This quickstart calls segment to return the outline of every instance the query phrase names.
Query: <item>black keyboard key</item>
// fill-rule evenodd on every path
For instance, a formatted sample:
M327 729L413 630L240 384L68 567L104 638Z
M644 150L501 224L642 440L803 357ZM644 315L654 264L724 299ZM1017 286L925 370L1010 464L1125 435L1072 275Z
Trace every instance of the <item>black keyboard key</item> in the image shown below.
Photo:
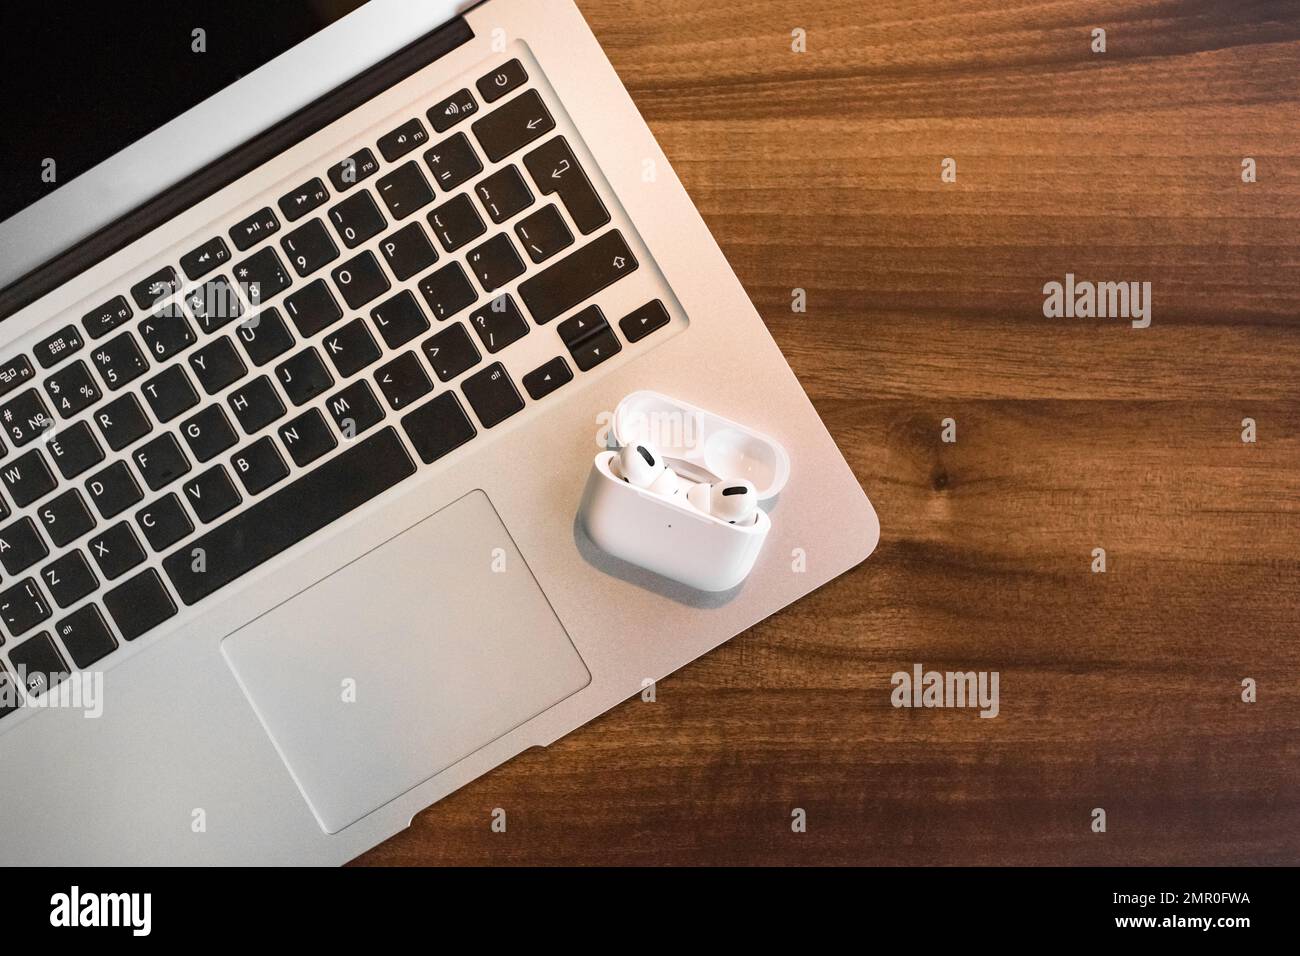
M103 602L123 638L128 641L134 640L176 614L177 607L163 584L156 570L148 569L117 586L104 594Z
M234 267L233 272L236 281L243 290L248 301L254 308L266 302L290 286L291 280L274 248L267 246Z
M389 427L361 441L316 468L165 558L163 567L185 604L192 605L383 493L416 471L395 431ZM190 554L200 548L205 559L202 571L196 571Z
M518 59L512 59L493 72L484 76L477 81L476 85L485 102L492 103L526 83L528 78L526 71Z
M471 251L467 256L467 262L486 292L491 292L509 283L525 271L525 266L506 233L500 233Z
M0 592L0 615L9 633L14 636L19 636L49 618L52 612L34 578L29 577L19 581L10 587ZM17 667L19 654L15 651L10 653Z
M190 471L191 467L189 461L175 436L169 433L164 433L136 449L132 456L137 469L151 490L156 491Z
M18 689L18 684L10 675L0 660L0 718L21 709L23 705L23 699Z
M459 262L452 262L419 281L418 288L436 318L444 320L473 304L478 299L478 294Z
M281 245L298 275L304 277L338 258L340 254L336 245L320 219L314 219L281 238Z
M366 251L333 270L331 274L345 301L350 309L358 309L388 291L391 286L378 261L372 252Z
M297 466L304 467L335 448L338 443L333 432L318 409L311 409L277 429L279 437Z
M285 408L269 378L263 375L248 382L231 392L226 400L244 432L250 436L284 415Z
M503 365L497 362L466 378L460 387L484 427L490 429L524 408L523 400Z
M494 162L498 162L554 129L555 123L545 105L535 90L529 90L471 124L473 131L485 153Z
M257 495L289 475L289 470L271 438L267 436L258 440L231 458L231 467L239 477L249 495Z
M188 377L180 365L172 365L143 384L142 392L158 420L164 423L173 419L198 403L199 397Z
M512 296L504 294L495 298L491 302L471 313L469 321L488 352L494 354L526 335L529 330L529 324L517 307Z
M285 299L285 309L300 334L304 338L312 337L343 317L343 312L324 281L318 278Z
M83 326L92 339L99 339L132 318L134 313L125 297L118 296L108 302L88 312L82 319Z
M181 424L181 431L195 457L200 463L209 461L217 455L236 444L237 436L221 406L214 404L206 407Z
M79 550L74 549L44 566L40 572L40 576L49 590L49 594L60 607L69 607L74 605L89 593L99 587L99 581L86 558Z
M193 532L194 526L176 493L169 493L136 512L135 519L151 548L157 552L161 552Z
M60 557L42 569L41 576L53 599L60 608L66 608L74 604L95 590L99 585L98 579L83 552L77 548Z
M410 161L378 180L376 186L379 195L394 220L399 221L409 216L433 201L434 193L415 161Z
M424 463L430 464L474 438L477 433L453 392L444 392L402 419L402 424L415 449Z
M0 467L0 480L18 508L24 507L54 490L58 483L50 470L40 449L35 448L16 459Z
M326 336L322 343L323 347L341 378L347 378L381 358L381 351L363 320L359 318L345 324Z
M77 538L93 529L96 523L78 490L71 488L42 505L39 510L38 516L47 534L56 547L62 548Z
M543 195L557 194L582 234L589 234L610 222L610 215L564 137L558 136L524 157L524 164Z
M534 203L534 196L515 166L511 165L505 167L482 180L475 186L475 191L484 208L494 223L503 223Z
M544 324L563 314L637 269L639 264L617 229L606 233L521 283L517 291L538 324Z
M69 670L47 632L41 632L14 648L10 653L10 660L30 696L38 697L61 682L68 676Z
M352 439L380 422L385 414L366 381L359 380L333 396L326 402L326 406L336 425L345 439Z
M195 281L227 262L230 257L230 252L223 239L217 235L195 249L181 256L180 264L189 281Z
M74 416L99 400L102 394L89 369L83 361L76 362L50 374L45 381L44 385L50 400L61 417L66 419Z
M73 479L104 459L104 454L87 422L81 420L51 438L46 446L63 478L68 480Z
M323 182L318 178L314 178L279 199L276 203L287 222L294 222L329 200L329 193Z
M103 518L110 519L141 500L143 496L140 488L126 463L122 461L117 461L87 479L85 485L92 501Z
M484 234L487 227L467 195L459 194L454 198L434 209L428 216L428 220L435 234L446 251L453 252Z
M279 231L280 224L273 211L267 206L238 223L230 229L230 235L238 251L245 251L263 239Z
M364 191L330 208L329 217L347 248L354 248L383 231L388 224L368 191Z
M379 138L377 145L381 154L386 161L391 163L427 142L428 135L418 119L413 118L391 132Z
M328 172L329 179L337 192L344 192L375 173L380 166L369 148L361 150L330 168Z
M480 362L481 357L462 323L457 322L425 341L422 347L428 361L440 380L444 382L449 381Z
M468 89L463 89L434 105L427 113L429 121L436 133L444 133L457 123L478 112L478 104Z
M272 307L252 316L237 327L236 334L250 360L257 366L263 365L282 354L292 347L294 340L278 309Z
M185 317L179 313L174 312L167 314L156 314L144 320L139 327L140 336L148 353L154 357L154 361L160 363L186 349L197 340L194 331Z
M573 244L574 238L555 205L551 204L526 217L515 225L515 231L522 245L534 263L540 263Z
M143 311L152 311L177 292L180 287L180 280L175 270L168 265L131 287L130 293L137 306Z
M558 325L559 334L580 370L587 371L621 351L621 344L606 320L598 306L593 305Z
M35 373L30 361L25 355L20 355L0 366L0 396L8 394L32 379Z
M562 356L558 356L523 377L524 387L533 400L540 400L572 380L573 374Z
M115 391L130 383L147 371L149 365L136 340L130 331L125 331L116 337L97 346L92 353L92 362L111 391Z
M656 299L626 315L619 322L619 327L630 343L635 343L668 324L669 320L668 312L661 301Z
M93 417L110 448L115 451L123 449L151 431L153 426L134 394L127 394L100 408Z
M48 555L49 551L34 521L29 517L23 517L0 530L0 562L9 575L17 575Z
M191 291L186 297L185 301L190 313L205 332L211 334L243 315L243 308L232 284L222 276L208 281ZM239 267L247 274L248 264L254 260L249 260ZM254 259L260 258L260 252Z
M209 523L234 508L241 503L242 498L232 482L224 467L218 464L182 485L185 497L198 518L204 523Z
M48 369L80 350L85 345L85 339L75 326L68 325L36 345L34 349L35 356L42 368Z
M301 405L321 394L333 385L333 379L315 349L307 348L276 367L276 376L287 395L294 405Z
M20 393L0 407L0 424L15 447L21 447L40 437L45 431L55 424L47 407L36 390L32 388Z
M244 376L247 370L231 338L223 337L211 342L189 356L189 364L200 385L208 395L215 395Z
M375 307L370 313L375 325L388 347L394 349L399 348L429 329L430 323L410 291L404 291Z
M122 521L91 537L87 543L90 552L105 579L111 581L121 576L144 561L146 557L145 553L129 523Z
M419 273L437 261L438 255L419 222L412 222L388 237L380 245L380 249L390 269L398 281L404 281Z
M483 166L468 138L462 133L457 133L436 145L424 154L425 161L433 175L435 184L445 192L450 192L482 171Z
M376 383L393 410L404 410L433 389L433 384L414 352L408 351L382 366L375 373Z
M55 627L56 633L78 668L87 668L113 651L117 644L97 605L90 603L59 621Z

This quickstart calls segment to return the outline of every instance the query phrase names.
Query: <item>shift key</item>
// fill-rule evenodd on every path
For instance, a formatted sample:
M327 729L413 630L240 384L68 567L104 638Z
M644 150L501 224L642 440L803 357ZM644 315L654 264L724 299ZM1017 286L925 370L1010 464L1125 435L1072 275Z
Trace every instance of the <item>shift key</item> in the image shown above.
M613 229L519 285L518 291L538 325L549 322L637 269L639 264L619 231Z

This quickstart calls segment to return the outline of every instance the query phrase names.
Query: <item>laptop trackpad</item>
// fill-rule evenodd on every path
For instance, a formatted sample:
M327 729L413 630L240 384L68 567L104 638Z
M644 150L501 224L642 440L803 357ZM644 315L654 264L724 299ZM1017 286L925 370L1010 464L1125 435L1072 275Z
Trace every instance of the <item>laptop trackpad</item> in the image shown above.
M323 829L333 834L588 685L591 677L484 492L475 490L225 638L223 652Z

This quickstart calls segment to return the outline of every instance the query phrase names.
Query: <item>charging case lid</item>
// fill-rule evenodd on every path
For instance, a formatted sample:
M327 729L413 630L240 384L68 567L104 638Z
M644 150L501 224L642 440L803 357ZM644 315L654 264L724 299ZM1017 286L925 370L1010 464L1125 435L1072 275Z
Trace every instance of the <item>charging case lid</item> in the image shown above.
M758 499L763 500L776 496L784 487L789 477L789 457L782 445L770 436L685 402L653 391L639 390L626 396L615 410L611 426L612 436L620 446L641 442L655 445L662 455L699 466L723 480L749 480L755 487Z

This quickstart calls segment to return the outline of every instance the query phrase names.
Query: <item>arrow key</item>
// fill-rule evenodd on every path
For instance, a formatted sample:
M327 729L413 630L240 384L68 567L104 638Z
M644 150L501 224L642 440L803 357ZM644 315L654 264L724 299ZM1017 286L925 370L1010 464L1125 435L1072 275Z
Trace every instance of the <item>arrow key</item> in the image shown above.
M573 379L573 374L562 356L558 356L525 375L522 380L525 388L531 398L535 401L542 399Z
M624 335L630 343L635 343L669 323L669 316L662 302L656 299L637 309L620 320L619 325Z

